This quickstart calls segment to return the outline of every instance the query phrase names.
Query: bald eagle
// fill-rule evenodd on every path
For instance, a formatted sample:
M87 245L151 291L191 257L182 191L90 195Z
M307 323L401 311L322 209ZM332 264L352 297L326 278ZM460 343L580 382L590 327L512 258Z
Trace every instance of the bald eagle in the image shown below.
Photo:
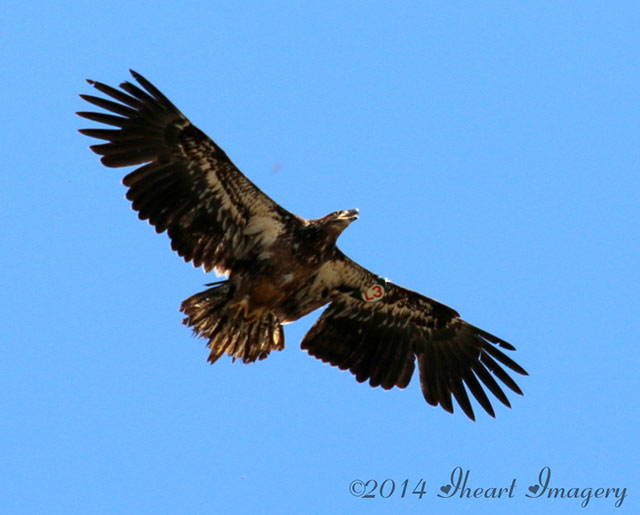
M341 210L311 221L294 215L273 201L238 170L220 147L193 124L159 90L140 74L130 71L137 83L123 82L118 89L89 79L88 83L108 98L83 94L80 98L108 112L77 112L79 116L112 127L81 129L80 133L106 142L90 146L107 168L142 165L124 177L123 183L128 189L126 195L141 220L148 220L158 233L167 231L172 247L185 261L228 278L183 301L184 323L208 341L209 360L212 364L224 353L247 364L267 357L271 351L284 349L283 325L329 304L300 344L310 355L354 374L358 382L368 381L372 387L405 388L411 380L417 360L422 393L429 404L453 413L452 395L467 416L475 420L467 389L490 416L496 416L485 388L507 407L511 406L499 382L518 394L523 393L504 367L524 376L528 373L498 348L514 351L513 345L462 320L456 311L432 299L399 286L363 268L343 254L335 244L339 236L358 216L358 209Z

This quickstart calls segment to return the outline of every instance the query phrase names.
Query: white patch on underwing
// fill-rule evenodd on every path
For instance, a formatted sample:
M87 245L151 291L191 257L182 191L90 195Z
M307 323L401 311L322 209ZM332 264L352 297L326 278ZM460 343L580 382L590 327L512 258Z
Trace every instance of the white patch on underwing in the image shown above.
M338 264L334 261L330 261L322 265L316 276L314 283L314 287L317 284L333 289L340 281L340 275L336 269Z
M205 179L211 189L212 193L221 200L222 204L232 217L234 221L239 222L243 219L235 204L231 201L231 197L215 172L215 168L209 160L204 159L199 162L199 165L204 174Z
M256 237L264 247L270 246L280 235L283 230L283 226L279 219L268 216L255 216L250 219L243 232L244 235Z

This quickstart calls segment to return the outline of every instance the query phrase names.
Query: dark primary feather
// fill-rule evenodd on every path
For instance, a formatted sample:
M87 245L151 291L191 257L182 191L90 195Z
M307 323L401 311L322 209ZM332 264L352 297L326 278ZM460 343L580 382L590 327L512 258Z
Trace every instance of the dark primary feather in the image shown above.
M299 223L297 218L271 200L240 172L221 149L207 136L190 122L161 92L142 76L132 71L133 76L143 89L129 82L122 83L119 90L96 81L87 81L110 99L89 95L80 95L84 100L112 113L78 112L80 116L115 128L110 129L96 128L79 130L84 134L107 142L91 146L108 168L143 164L124 178L123 183L129 188L127 195L140 219L147 220L160 232L167 230L174 249L187 261L193 261L194 265L227 273L255 257L266 241L281 229L285 222Z
M354 374L359 382L369 381L370 385L389 389L395 386L403 388L409 384L417 360L421 387L425 401L434 406L442 406L447 412L453 412L453 398L469 418L476 420L468 394L468 391L488 414L496 416L486 392L485 388L506 406L511 407L507 397L495 378L517 394L523 393L505 369L510 369L518 374L527 375L526 371L499 349L516 350L511 344L461 320L456 311L434 300L388 282L385 286L386 294L380 301L364 302L353 297L351 293L376 283L379 278L341 254L337 259L325 266L326 277L331 277L336 290L341 291L305 336L301 347L317 358Z

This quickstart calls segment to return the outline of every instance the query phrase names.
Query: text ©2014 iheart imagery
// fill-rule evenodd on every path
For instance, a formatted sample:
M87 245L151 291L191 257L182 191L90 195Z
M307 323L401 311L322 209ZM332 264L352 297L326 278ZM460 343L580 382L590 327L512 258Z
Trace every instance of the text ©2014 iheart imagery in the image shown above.
M569 500L574 499L581 499L580 506L586 507L594 500L602 501L607 500L612 501L616 508L621 507L627 495L627 488L614 486L583 487L562 485L555 481L551 482L551 467L545 466L540 470L536 482L531 482L521 495L529 499ZM474 487L470 481L470 470L457 466L452 470L449 483L442 485L436 493L437 498L449 499L453 498L464 499L507 499L517 497L517 481L515 477L508 486L500 487ZM415 497L420 499L429 494L425 479L413 480L407 479L396 481L392 479L377 480L371 479L365 481L357 479L352 481L349 486L349 491L353 496L365 499L398 497L402 498Z

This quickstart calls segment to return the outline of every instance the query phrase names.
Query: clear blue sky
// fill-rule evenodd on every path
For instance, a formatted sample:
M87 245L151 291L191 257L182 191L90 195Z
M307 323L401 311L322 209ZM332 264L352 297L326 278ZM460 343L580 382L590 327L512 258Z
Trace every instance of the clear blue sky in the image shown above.
M2 169L0 176L2 355L0 362L0 502L5 513L586 513L639 512L638 442L640 149L640 9L637 2L368 2L5 2L1 31ZM362 215L340 238L341 249L371 270L456 308L465 319L515 344L516 358L531 374L520 381L525 397L512 396L512 410L497 406L496 420L480 413L476 423L425 404L415 379L405 391L374 389L300 351L298 344L319 313L286 327L286 349L257 364L206 363L206 346L181 325L180 302L213 280L170 251L168 239L137 219L119 182L126 171L105 169L76 130L87 124L72 113L87 108L76 94L91 92L85 77L116 84L128 78L128 67L145 74L218 143L253 181L289 210L311 219L337 209L359 207ZM524 497L544 466L551 469L551 488L627 488L627 495L618 511L614 499L553 499ZM457 466L470 471L467 487L488 489L515 486L512 499L437 498ZM391 498L360 499L348 493L352 480L396 481ZM424 479L426 495L399 495L405 478L411 490Z

